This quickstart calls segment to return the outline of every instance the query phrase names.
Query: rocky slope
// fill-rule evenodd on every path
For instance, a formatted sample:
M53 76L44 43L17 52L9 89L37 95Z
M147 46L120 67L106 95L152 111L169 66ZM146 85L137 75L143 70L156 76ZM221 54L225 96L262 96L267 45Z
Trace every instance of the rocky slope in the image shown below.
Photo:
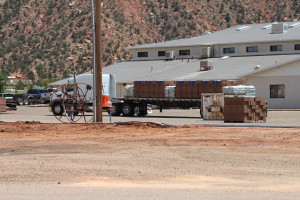
M262 1L256 0L137 0L103 0L103 38L104 52L103 59L105 66L131 57L126 47L130 46L167 40L197 36L206 31L215 31L239 24L259 23L266 22L299 20L300 4L298 0L268 0ZM75 70L79 73L90 70L92 66L92 47L90 1L70 0L0 0L0 68L13 72L18 71L29 76L44 79Z

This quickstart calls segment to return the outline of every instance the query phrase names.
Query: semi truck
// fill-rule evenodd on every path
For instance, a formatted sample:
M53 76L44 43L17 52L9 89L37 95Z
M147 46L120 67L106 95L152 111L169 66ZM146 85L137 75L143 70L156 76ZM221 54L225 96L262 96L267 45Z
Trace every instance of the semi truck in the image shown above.
M124 97L116 97L116 81L114 75L107 74L103 74L102 81L103 89L102 100L104 109L110 107L110 109L106 109L111 116L119 116L121 115L126 117L135 115L142 116L146 116L151 108L152 107L157 107L162 112L163 109L172 108L178 108L187 109L194 108L199 109L201 118L203 109L202 106L201 94L208 93L222 93L222 86L239 85L241 82L236 80L232 81L135 81L134 85L125 87L125 93ZM54 115L62 115L63 113L61 94L66 92L67 88L63 90L63 86L73 85L76 81L77 85L84 84L91 85L90 89L84 88L80 88L84 91L87 90L86 99L91 102L89 106L93 107L93 92L91 89L93 86L93 74L82 74L76 76L75 79L73 77L49 84L57 87L58 92L53 94L51 97L50 108Z
M82 98L84 97L84 102L85 101L90 111L94 110L93 109L94 94L92 89L94 85L93 82L93 74L87 73L86 74L82 74L52 83L49 85L55 86L57 91L55 92L51 92L50 101L49 107L52 113L57 116L63 115L64 111L63 103L63 95L67 94L71 95L74 91L74 84L78 85L78 90L80 91ZM102 106L105 110L112 106L111 99L112 98L116 97L116 85L115 76L110 74L102 74ZM82 101L83 99L80 99L78 101Z

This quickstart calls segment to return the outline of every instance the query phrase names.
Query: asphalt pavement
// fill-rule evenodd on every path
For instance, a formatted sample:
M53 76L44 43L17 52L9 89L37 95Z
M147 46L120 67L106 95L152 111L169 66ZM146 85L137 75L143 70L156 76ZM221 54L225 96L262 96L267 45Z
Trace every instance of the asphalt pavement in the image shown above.
M136 116L132 117L114 116L110 117L107 112L103 112L103 123L128 122L151 122L167 124L174 125L186 125L190 124L195 125L220 126L257 126L280 127L300 127L300 110L274 110L268 111L267 123L224 123L224 121L214 120L203 120L200 116L199 109L190 109L186 110L176 109L167 109L162 112L158 110L153 110L153 112L143 117ZM64 116L59 121L52 113L46 105L36 105L32 106L18 106L16 111L8 111L4 113L0 113L0 122L34 121L38 121L42 123L62 123L61 121L68 123L68 119ZM87 121L92 120L92 113L87 113L86 120L82 118L77 122L81 123Z

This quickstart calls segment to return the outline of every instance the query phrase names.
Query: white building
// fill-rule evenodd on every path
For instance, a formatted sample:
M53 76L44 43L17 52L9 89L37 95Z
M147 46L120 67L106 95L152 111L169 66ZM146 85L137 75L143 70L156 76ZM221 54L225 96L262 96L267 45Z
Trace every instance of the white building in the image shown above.
M117 96L123 96L123 92L125 84L132 84L136 80L226 80L239 79L244 80L247 84L256 86L257 96L267 98L269 108L300 108L300 22L290 22L288 23L258 24L237 26L213 33L206 33L198 37L170 41L143 45L127 48L131 51L133 59L129 61L118 63L107 67L103 69L103 73L108 73L115 74L117 81ZM212 60L213 66L212 70L204 71L200 70L200 62L204 59Z

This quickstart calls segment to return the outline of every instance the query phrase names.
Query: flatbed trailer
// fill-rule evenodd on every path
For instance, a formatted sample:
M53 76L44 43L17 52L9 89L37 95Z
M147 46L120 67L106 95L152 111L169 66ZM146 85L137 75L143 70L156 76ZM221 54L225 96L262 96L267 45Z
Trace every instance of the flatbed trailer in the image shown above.
M110 112L112 116L118 116L122 114L124 116L134 116L135 113L139 116L145 116L148 114L147 109L149 105L153 105L158 106L161 112L162 112L163 109L168 108L180 108L184 109L195 108L201 108L201 99L197 99L175 98L156 98L134 97L130 97L126 98L113 98L112 102L113 108Z
M9 110L17 110L17 103L12 99L6 99L6 106L7 106Z

